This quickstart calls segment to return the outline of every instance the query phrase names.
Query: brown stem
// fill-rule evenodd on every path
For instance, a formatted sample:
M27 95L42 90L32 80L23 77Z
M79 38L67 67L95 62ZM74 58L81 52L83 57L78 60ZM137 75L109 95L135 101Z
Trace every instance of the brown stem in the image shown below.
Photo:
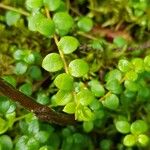
M2 92L2 94L12 99L13 101L18 102L26 109L36 114L36 115L39 119L43 121L60 125L64 125L75 124L75 121L73 116L61 113L59 113L50 108L50 107L37 103L33 98L29 97L17 90L9 84L4 81L4 80L0 78L0 92Z

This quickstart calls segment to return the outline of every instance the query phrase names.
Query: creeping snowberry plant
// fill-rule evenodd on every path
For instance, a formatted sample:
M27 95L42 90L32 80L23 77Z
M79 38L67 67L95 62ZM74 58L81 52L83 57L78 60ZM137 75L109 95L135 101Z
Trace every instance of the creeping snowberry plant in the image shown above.
M150 61L149 42L142 44L138 41L147 41L150 36L148 34L150 27L148 0L113 1L107 0L101 2L97 0L79 0L75 1L67 0L33 0L11 1L3 0L0 4L0 33L1 37L0 42L0 109L0 149L5 150L56 150L60 149L64 150L68 150L72 149L77 150L94 150L98 149L103 150L122 150L147 149L150 145L149 131L150 115ZM110 9L110 2L112 6Z

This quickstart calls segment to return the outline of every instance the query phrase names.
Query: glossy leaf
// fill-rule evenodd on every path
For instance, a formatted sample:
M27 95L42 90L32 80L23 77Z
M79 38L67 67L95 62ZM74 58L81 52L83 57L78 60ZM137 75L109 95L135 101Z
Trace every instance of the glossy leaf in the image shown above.
M58 12L54 14L53 18L54 24L55 22L56 31L58 34L62 36L68 34L69 30L70 31L74 24L73 18L67 13L65 12Z
M16 24L17 22L20 18L20 14L16 12L12 11L7 11L5 18L6 20L7 25L11 26L12 25Z
M68 103L73 100L73 96L71 92L63 91L64 90L60 90L56 93L55 97L55 101L56 105L63 106L67 104Z
M58 7L59 9L60 3L61 5L61 0L43 0L44 5L51 11L55 11Z
M87 74L89 70L89 66L88 65L84 60L80 59L76 59L72 61L71 61L69 65L69 71L72 76L77 77L81 77Z
M117 109L119 105L119 101L118 97L114 94L109 94L102 102L102 104L106 107L110 109L115 110Z
M93 25L93 22L91 18L87 17L81 17L78 22L77 24L80 30L84 32L88 32L92 29Z
M63 63L59 54L55 53L50 53L52 54L49 54L43 59L42 66L44 69L50 72L55 72L61 70L63 67Z
M62 51L63 51L64 54L69 54L73 52L78 48L79 44L79 42L75 37L71 36L63 36L58 43L58 48Z
M74 114L75 112L76 107L76 103L74 102L70 102L66 104L63 110L65 112L69 114Z
M97 80L92 80L88 83L91 88L92 93L97 97L103 96L105 94L105 90L102 84Z
M83 106L87 106L88 105L94 100L94 96L91 91L90 91L87 89L82 89L78 94L77 92L76 99L77 103L79 103L83 105Z
M73 79L70 75L66 73L61 73L63 74L60 74L55 78L54 83L56 86L57 87L62 90L64 90L69 91L73 89Z

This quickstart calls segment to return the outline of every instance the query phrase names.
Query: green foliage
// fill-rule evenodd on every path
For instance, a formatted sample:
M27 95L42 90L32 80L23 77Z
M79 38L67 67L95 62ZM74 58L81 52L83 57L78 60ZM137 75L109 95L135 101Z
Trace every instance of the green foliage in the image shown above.
M68 91L72 90L73 86L73 79L69 74L63 73L61 74L60 74L55 78L54 83L59 89Z
M38 32L48 37L50 37L54 35L55 27L54 22L51 20L46 18L42 18L38 24L37 29Z
M55 53L50 53L52 54L49 54L43 59L42 66L44 69L50 72L55 72L61 70L63 67L63 63L59 54Z
M105 94L105 90L102 84L97 80L92 80L88 83L90 87L93 94L97 97L103 96Z
M54 14L53 18L54 24L55 22L56 31L59 35L63 36L69 33L69 32L73 26L74 24L73 18L66 12L58 12Z
M104 99L106 100L102 101L102 104L106 107L110 109L115 110L117 109L119 105L119 101L118 97L114 94L110 94Z
M94 100L94 96L91 91L90 91L87 89L82 89L78 94L77 92L76 99L77 103L79 103L83 105L83 106L87 106L88 105Z
M129 122L125 121L116 121L115 124L117 130L121 133L129 133L130 131L130 126Z
M139 134L144 133L148 130L148 126L146 122L143 120L137 120L131 124L131 133L134 134Z
M81 17L78 22L77 24L80 30L84 32L88 32L92 29L93 25L93 23L92 19L91 19L87 17Z
M89 70L89 66L88 65L84 60L80 59L76 59L72 61L71 61L69 65L69 71L72 76L77 77L81 77L87 74Z
M134 135L130 134L129 134L125 136L123 140L123 144L128 147L131 147L135 145L136 143L136 137Z
M43 0L44 5L51 11L55 11L58 7L59 9L60 3L61 5L61 0L54 0L56 1L50 0Z
M73 52L78 48L79 44L78 40L75 38L71 36L66 36L62 37L58 43L58 48L62 51L63 51L64 54L69 54Z
M6 21L7 25L11 26L12 25L16 24L20 17L20 14L13 11L9 11L7 12L5 18L6 16Z

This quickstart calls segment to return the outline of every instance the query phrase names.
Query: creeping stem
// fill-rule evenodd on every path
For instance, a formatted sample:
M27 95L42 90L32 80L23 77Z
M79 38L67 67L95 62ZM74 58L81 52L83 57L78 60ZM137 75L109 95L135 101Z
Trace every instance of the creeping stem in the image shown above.
M0 92L4 95L8 97L12 100L19 103L22 106L29 111L33 112L40 120L50 123L52 123L60 125L64 125L75 124L75 121L73 116L62 113L59 113L55 111L51 108L47 106L38 103L32 98L27 96L16 89L9 84L4 81L4 80L0 78Z

